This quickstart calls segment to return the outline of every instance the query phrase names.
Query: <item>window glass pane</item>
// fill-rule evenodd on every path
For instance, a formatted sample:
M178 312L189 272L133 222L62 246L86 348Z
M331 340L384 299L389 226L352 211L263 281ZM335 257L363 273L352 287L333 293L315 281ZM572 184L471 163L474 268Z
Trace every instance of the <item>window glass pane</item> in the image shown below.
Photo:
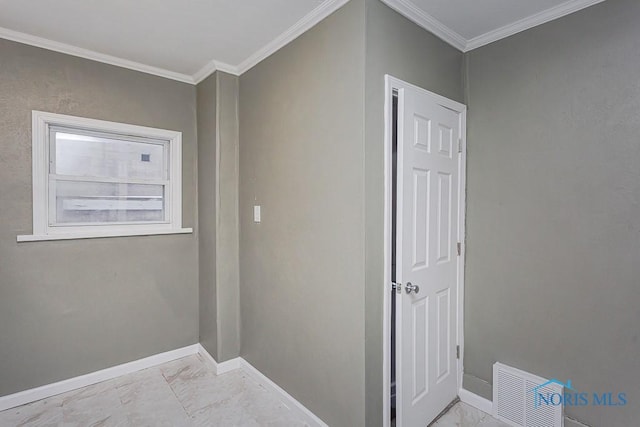
M128 222L164 222L165 214L164 194L165 190L164 185L130 184L66 181L56 181L52 180L51 185L55 185L55 204L57 224L74 223L86 224L99 223Z
M54 131L53 136L55 140L55 170L51 172L60 175L82 176L116 178L151 179L163 180L167 177L164 155L164 145L159 144L111 139L107 137L93 136L60 131Z

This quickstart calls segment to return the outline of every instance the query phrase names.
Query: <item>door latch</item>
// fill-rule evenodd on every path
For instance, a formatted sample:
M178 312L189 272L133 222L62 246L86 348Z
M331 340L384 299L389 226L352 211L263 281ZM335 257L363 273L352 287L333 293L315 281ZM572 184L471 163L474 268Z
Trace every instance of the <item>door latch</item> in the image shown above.
M396 293L400 294L402 290L402 283L392 282L392 288Z
M418 292L419 294L420 289L418 285L414 285L410 282L408 282L405 286L405 290L407 294L411 294L413 292L417 294ZM392 289L398 293L399 294L401 294L402 290L402 283L392 282Z

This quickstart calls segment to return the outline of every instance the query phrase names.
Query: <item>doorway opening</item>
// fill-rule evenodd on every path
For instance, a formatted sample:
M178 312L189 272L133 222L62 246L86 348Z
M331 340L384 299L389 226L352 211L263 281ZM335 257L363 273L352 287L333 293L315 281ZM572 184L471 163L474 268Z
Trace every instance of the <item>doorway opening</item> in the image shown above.
M462 319L464 244L464 223L466 106L392 77L385 76L385 240L384 337L384 426L408 427L429 424L453 401L457 399L462 380Z

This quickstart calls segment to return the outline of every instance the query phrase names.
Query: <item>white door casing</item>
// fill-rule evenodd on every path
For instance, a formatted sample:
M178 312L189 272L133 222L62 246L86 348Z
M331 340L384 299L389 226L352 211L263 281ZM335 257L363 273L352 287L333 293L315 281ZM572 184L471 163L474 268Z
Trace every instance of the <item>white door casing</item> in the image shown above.
M461 159L459 150L464 130L464 106L410 85L401 85L398 92L397 235L396 250L397 280L402 291L396 295L396 337L397 425L401 427L426 426L458 395L460 375L456 351L458 341L460 262L457 245L462 240L460 234ZM419 287L419 292L407 292L409 283Z

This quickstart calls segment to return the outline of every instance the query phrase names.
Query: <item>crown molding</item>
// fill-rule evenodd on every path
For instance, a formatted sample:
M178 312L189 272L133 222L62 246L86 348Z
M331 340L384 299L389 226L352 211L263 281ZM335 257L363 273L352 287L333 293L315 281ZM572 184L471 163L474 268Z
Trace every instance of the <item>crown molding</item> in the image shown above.
M213 60L208 63L193 75L184 74L101 53L67 44L0 27L0 38L112 65L190 84L198 84L216 71L220 71L239 76L307 31L334 12L346 4L350 0L326 0L291 27L236 66ZM468 40L408 0L381 0L391 8L462 52L467 52L534 27L562 17L599 3L605 0L571 0L513 23Z
M605 0L571 0L536 14L530 16L477 37L471 39L466 42L465 52L475 49L515 34L565 16L596 4L603 2Z
M307 31L334 12L346 4L350 0L326 0L291 27L277 37L272 41L257 51L237 66L226 64L213 60L206 65L192 76L196 85L216 71L221 71L238 76L247 71Z
M461 51L465 51L467 41L464 37L418 7L409 0L381 0L391 8L415 23Z
M175 72L160 68L120 58L67 44L58 42L0 27L0 38L9 40L41 48L91 60L162 77L190 84L194 83L193 77L189 75Z
M462 52L467 52L526 30L562 17L599 3L606 0L571 0L522 19L468 40L461 35L418 7L410 0L381 0L388 6Z
M298 37L307 31L334 12L346 4L350 0L326 0L312 11L283 33L241 63L237 68L238 74L242 74Z
M193 75L183 74L105 54L63 43L7 29L0 27L0 38L9 40L66 54L133 70L191 84L198 84L216 71L220 71L235 75L240 75L280 49L307 31L348 2L350 0L326 0L282 34L253 54L239 65L235 66L215 60L211 61Z
M120 67L190 84L197 84L216 71L220 71L239 76L238 67L233 66L216 60L211 61L192 76L187 74L180 73L101 53L87 49L31 35L0 27L0 39L5 39L28 45L99 62Z
M214 60L212 60L192 76L194 84L198 84L207 78L216 71L220 71L228 73L234 75L239 76L238 67L234 66Z

